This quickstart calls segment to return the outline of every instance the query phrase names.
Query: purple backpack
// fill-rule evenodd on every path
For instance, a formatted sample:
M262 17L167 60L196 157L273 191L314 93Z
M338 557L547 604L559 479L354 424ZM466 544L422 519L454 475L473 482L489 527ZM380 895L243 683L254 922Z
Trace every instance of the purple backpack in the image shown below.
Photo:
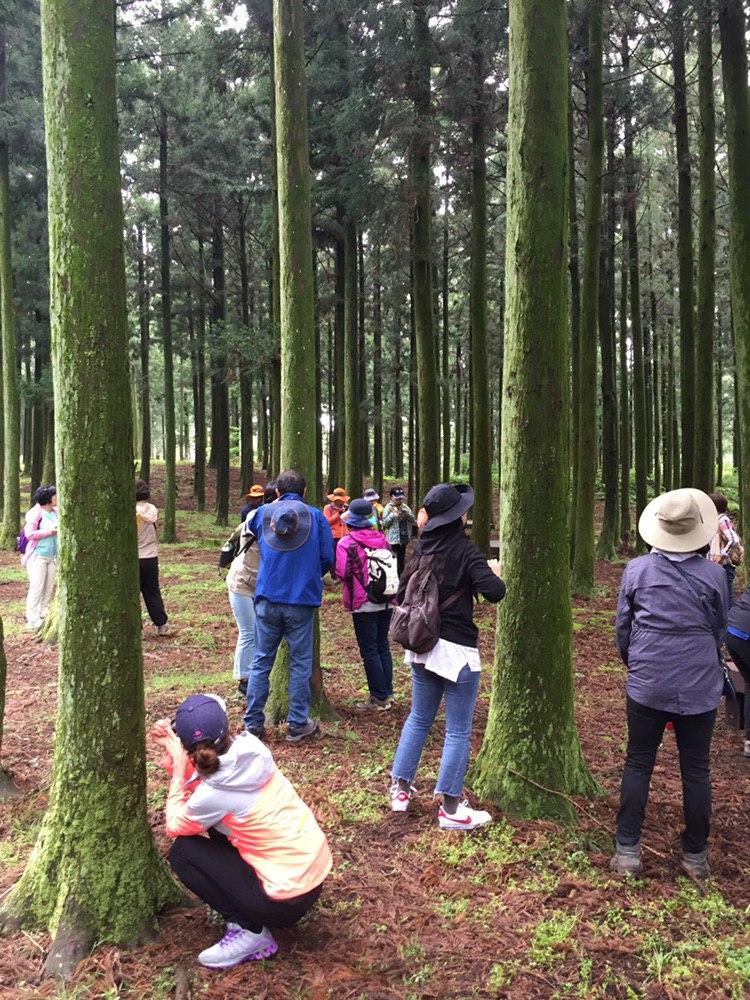
M25 531L25 524L21 529L19 534L17 537L17 550L21 555L25 554L29 543L29 539ZM37 531L41 523L41 514L36 525L36 529Z

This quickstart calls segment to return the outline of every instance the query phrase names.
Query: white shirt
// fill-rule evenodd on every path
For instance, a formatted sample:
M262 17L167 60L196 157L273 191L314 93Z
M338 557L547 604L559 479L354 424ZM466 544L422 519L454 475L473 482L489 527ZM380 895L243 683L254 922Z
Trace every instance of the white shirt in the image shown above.
M419 654L406 649L404 662L411 665L416 664L421 664L428 670L455 683L463 668L468 665L471 672L479 672L481 668L479 652L477 648L462 645L440 638L434 647L427 653Z

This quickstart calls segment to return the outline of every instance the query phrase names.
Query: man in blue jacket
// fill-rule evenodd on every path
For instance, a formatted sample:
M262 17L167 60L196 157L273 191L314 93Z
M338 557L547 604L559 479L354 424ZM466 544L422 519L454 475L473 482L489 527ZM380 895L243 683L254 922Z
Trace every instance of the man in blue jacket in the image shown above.
M263 734L265 705L269 694L269 677L281 640L286 639L289 650L289 704L287 742L297 742L316 733L318 725L309 718L315 610L322 604L322 578L333 564L334 548L330 527L321 511L304 503L306 481L297 471L289 470L279 474L277 481L277 501L262 507L248 520L246 528L257 540L260 553L260 564L255 593L255 649L247 690L247 708L244 721L247 730L259 737Z

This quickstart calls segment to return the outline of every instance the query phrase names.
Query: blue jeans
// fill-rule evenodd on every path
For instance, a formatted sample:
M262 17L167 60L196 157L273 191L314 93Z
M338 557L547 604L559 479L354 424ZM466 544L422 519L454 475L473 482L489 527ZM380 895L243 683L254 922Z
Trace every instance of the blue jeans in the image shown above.
M247 698L247 708L244 718L245 728L262 728L265 720L264 711L269 692L269 677L281 640L286 639L289 649L289 702L288 723L294 726L303 726L308 720L310 705L310 683L313 659L314 607L277 603L261 598L255 601L255 651L248 683Z
M412 666L412 708L402 731L392 770L393 781L400 779L410 782L414 780L425 742L435 719L442 699L445 698L445 739L435 794L457 796L461 794L469 760L473 715L480 682L480 671L472 672L467 665L463 668L456 682L449 681L417 664Z
M235 680L245 679L249 677L252 665L255 646L255 618L254 599L248 595L234 593L229 591L229 599L232 610L239 632L234 656L233 675Z
M723 566L727 578L728 594L728 606L731 607L733 605L735 597L734 592L734 583L736 575L736 568L730 561Z
M393 695L393 666L388 636L388 632L392 614L392 608L385 608L380 611L352 613L354 630L365 669L369 691L372 697L384 701Z

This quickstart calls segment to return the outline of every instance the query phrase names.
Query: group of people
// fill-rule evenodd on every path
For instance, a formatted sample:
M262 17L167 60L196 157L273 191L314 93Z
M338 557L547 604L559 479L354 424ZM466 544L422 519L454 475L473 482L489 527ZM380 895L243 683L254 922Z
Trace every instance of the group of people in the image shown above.
M324 512L305 502L306 482L298 472L287 469L273 484L250 489L227 580L231 606L239 628L233 669L246 704L243 733L232 739L224 703L217 695L196 694L181 704L174 719L157 722L150 736L171 776L165 824L174 841L168 857L176 876L227 921L224 937L198 957L203 965L217 969L271 956L278 949L272 930L296 923L315 904L332 864L328 843L313 815L281 773L263 741L270 674L281 642L286 639L289 655L287 741L294 744L313 737L319 726L310 716L315 614L322 602L324 577L330 573L340 584L343 607L351 614L370 696L356 705L362 711L388 711L393 703L392 639L399 641L412 677L411 705L393 756L389 801L394 813L408 810L422 753L441 704L445 706L445 733L435 792L439 829L469 831L492 822L489 812L471 807L463 796L481 668L473 606L478 597L497 604L507 592L497 560L487 560L466 535L465 524L475 496L471 487L440 483L428 492L416 517L396 487L384 508L374 490L352 500L342 488L335 489ZM682 867L694 879L709 876L708 844L711 811L710 748L719 701L729 689L721 649L724 639L746 681L750 684L750 590L734 601L734 570L743 549L722 497L684 488L654 499L640 517L639 532L651 551L629 563L623 575L616 614L616 645L627 668L626 707L628 737L611 869L618 875L641 875L641 838L652 772L666 729L675 731L683 789ZM26 519L26 564L35 589L26 613L43 619L50 571L45 561L56 561L57 514L54 487L43 487ZM156 628L166 627L155 549L156 510L150 502L145 482L136 487L142 591ZM744 751L750 757L750 725Z

